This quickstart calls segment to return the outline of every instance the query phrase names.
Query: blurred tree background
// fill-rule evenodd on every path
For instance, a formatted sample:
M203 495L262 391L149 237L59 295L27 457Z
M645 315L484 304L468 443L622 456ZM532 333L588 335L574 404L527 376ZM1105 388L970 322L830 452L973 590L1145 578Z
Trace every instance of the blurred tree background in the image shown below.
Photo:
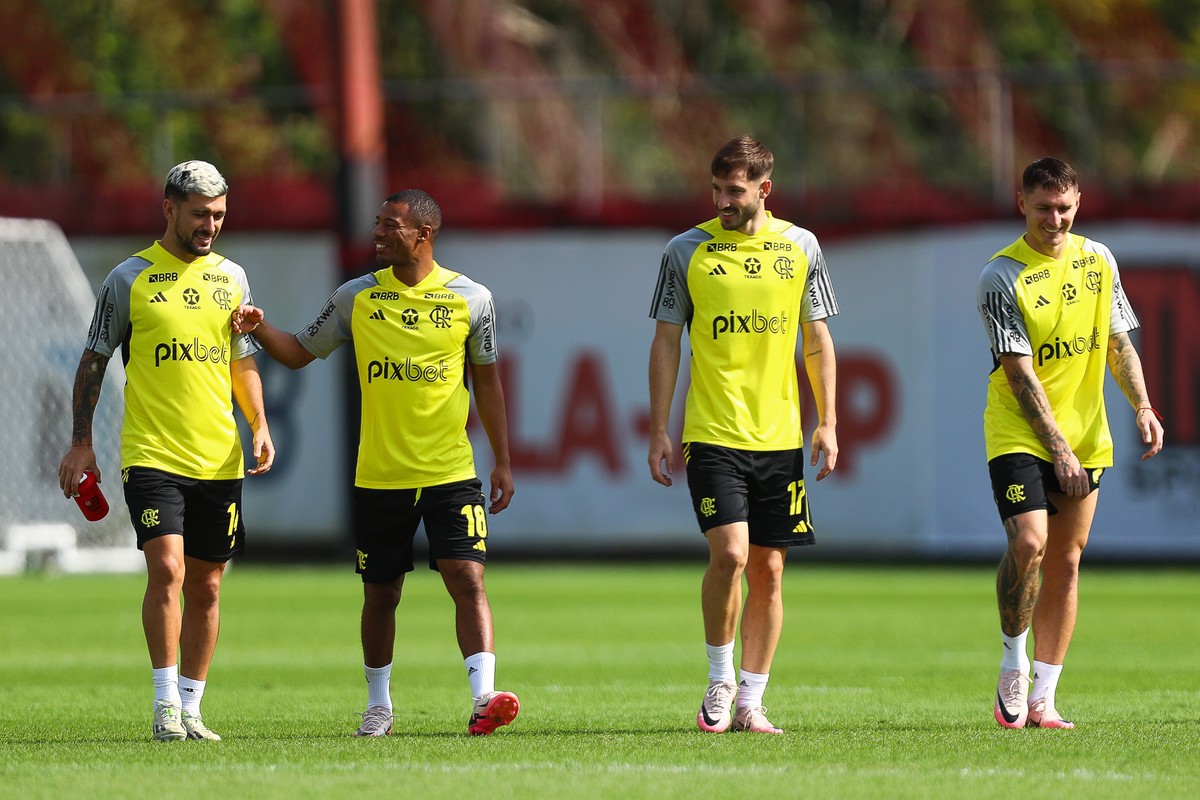
M384 108L387 187L419 186L435 194L456 226L651 225L678 228L708 211L708 160L724 141L743 132L757 135L777 153L775 211L827 232L937 224L1009 215L1020 168L1038 155L1057 154L1081 169L1092 216L1193 216L1200 190L1200 4L1190 0L582 0L376 0L374 6ZM335 225L339 127L337 5L350 0L6 0L0 9L0 216L48 216L72 233L119 233L156 227L162 175L180 159L201 158L215 162L250 201L239 207L239 228L306 229Z

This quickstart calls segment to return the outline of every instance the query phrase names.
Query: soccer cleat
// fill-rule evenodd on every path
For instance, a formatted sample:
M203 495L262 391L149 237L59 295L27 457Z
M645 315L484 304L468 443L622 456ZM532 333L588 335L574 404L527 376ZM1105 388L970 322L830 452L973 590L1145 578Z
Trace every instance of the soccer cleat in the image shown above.
M995 720L1002 726L1008 728L1023 728L1026 724L1029 711L1027 701L1030 682L1029 677L1019 670L1003 670L1000 674L994 711Z
M184 710L182 714L182 723L189 740L198 740L221 741L221 736L209 729L204 723L199 713L194 715Z
M355 737L378 737L390 735L392 731L393 714L390 708L380 705L368 707L366 711L362 713L362 723L355 733Z
M697 715L697 724L700 729L706 732L719 733L726 731L732 722L732 709L737 689L736 685L729 682L715 681L710 683Z
M745 707L737 709L732 725L732 730L739 732L783 734L783 730L774 726L766 716L766 708L760 707Z
M1054 707L1047 705L1045 698L1029 703L1027 726L1037 728L1071 729L1075 727L1074 723L1063 719Z
M483 695L476 701L468 725L468 731L470 735L488 735L498 728L510 724L517 717L520 706L517 696L510 692L490 692Z
M188 737L187 731L181 721L181 706L173 705L165 701L156 701L154 719L152 729L154 739L158 741L181 741Z

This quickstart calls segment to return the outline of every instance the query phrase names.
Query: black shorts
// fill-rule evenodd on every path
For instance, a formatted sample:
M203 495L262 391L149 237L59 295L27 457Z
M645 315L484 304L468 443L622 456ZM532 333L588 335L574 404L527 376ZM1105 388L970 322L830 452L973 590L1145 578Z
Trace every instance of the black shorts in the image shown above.
M750 451L699 443L684 443L684 452L687 477L695 514L702 533L722 525L744 521L748 523L750 543L766 547L786 547L815 544L815 538L803 476L803 449L776 451Z
M1065 494L1057 477L1052 463L1026 453L1000 455L988 462L988 466L994 499L1002 521L1018 514L1033 510L1046 509L1051 516L1058 511L1048 497L1049 492ZM1088 472L1090 491L1098 490L1104 468L1090 468Z
M387 490L354 487L354 524L357 553L356 572L360 574L364 583L387 583L414 569L413 542L418 525L423 521L429 545L429 566L436 571L438 559L464 560L486 564L487 511L481 483L476 477L468 480L418 489Z
M183 535L185 555L212 562L225 562L244 552L245 530L242 518L242 479L209 480L189 478L152 468L135 466L122 469L123 490L140 551L149 540L163 535L178 534Z

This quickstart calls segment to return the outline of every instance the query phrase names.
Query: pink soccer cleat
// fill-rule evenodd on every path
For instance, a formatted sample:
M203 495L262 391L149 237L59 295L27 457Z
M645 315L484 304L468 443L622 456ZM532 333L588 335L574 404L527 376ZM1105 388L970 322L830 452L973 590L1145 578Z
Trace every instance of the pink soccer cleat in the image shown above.
M994 714L996 721L1002 726L1008 728L1023 728L1026 724L1029 712L1027 702L1030 680L1028 676L1018 670L1001 671L997 690Z
M510 692L490 692L481 696L476 702L468 724L468 731L470 735L488 735L498 728L510 724L518 715L520 704L516 695Z

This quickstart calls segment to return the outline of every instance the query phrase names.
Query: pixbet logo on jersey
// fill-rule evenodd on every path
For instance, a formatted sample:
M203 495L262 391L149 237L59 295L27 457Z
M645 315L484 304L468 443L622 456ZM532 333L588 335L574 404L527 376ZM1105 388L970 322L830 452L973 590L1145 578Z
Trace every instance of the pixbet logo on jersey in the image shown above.
M1047 342L1038 347L1037 356L1039 366L1050 360L1067 358L1101 348L1101 340L1099 328L1093 328L1090 336L1080 335L1073 338L1065 339L1056 336L1052 342Z
M173 337L170 343L160 342L155 346L155 367L160 366L163 361L190 362L198 362L229 363L229 349L227 344L207 346L194 338L191 343L181 342Z
M413 361L412 357L407 357L402 361L393 361L386 357L382 361L374 360L367 363L367 379L368 385L376 379L414 382L419 381L434 382L445 382L448 370L448 366L444 360L439 361L436 365L431 364L423 366Z
M714 340L723 334L763 333L782 334L787 332L789 319L786 313L768 317L761 314L756 308L749 314L738 314L731 309L730 314L715 317L712 326L712 336Z

